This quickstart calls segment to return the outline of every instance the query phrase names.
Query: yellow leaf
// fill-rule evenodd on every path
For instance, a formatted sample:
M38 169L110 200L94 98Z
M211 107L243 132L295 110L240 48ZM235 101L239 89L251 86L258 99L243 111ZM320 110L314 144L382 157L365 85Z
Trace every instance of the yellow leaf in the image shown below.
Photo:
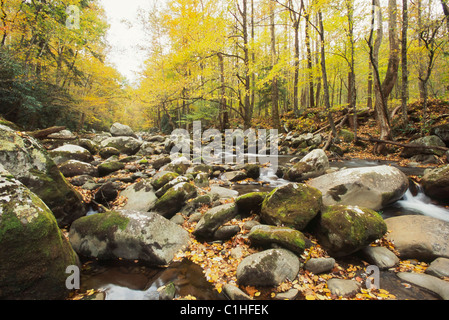
M316 300L315 296L311 295L308 295L304 298L307 300Z

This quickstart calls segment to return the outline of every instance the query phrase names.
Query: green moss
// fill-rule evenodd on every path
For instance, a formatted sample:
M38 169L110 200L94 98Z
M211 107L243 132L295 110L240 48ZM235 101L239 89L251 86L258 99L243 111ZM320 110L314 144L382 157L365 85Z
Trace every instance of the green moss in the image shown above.
M112 173L122 169L125 168L125 164L122 163L118 161L109 161L103 163L98 166L98 171L100 176L106 176Z
M129 219L118 212L110 211L111 212L100 213L90 216L84 217L79 219L74 222L73 226L79 233L92 235L96 237L101 240L105 240L109 238L113 239L113 235L118 229L125 230L129 223Z
M305 248L306 244L306 239L304 235L299 231L290 228L282 227L266 226L261 227L257 227L252 230L248 236L252 243L257 246L258 245L265 246L270 245L274 243L279 245L296 253L302 254Z
M156 191L157 190L159 189L172 180L178 177L180 175L174 172L167 172L158 177L154 178L151 182Z

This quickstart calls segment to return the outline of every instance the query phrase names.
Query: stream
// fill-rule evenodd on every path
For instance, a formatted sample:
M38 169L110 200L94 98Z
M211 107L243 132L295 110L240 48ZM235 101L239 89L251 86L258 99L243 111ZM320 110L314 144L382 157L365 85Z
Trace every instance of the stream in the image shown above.
M219 294L205 278L201 268L188 260L174 263L166 268L147 267L138 263L120 261L108 262L89 261L88 265L81 278L81 290L95 289L104 292L104 300L159 300L158 288L171 283L176 287L177 294L181 296L191 295L200 300L221 300L226 298L223 294ZM419 185L412 185L402 199L382 211L382 217L387 218L402 215L428 215L442 220L449 221L449 210L428 198L424 193ZM424 299L429 300L438 298L434 295L420 288L404 289L399 279L390 272L382 272L381 277L384 288L397 296L398 299ZM258 191L270 191L277 187L290 183L286 180L277 177L274 171L269 168L261 168L261 175L258 183L234 184L232 188L242 194ZM386 164L396 166L404 172L407 176L423 174L424 169L416 167L400 167L395 164L384 161L351 160L342 162L331 162L330 167L349 168L375 166ZM293 157L281 156L280 164L285 164Z

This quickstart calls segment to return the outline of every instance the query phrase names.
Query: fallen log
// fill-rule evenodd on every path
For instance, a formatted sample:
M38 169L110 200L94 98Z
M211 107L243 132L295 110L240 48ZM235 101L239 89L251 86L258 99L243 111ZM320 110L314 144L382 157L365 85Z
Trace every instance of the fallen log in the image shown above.
M401 147L408 148L414 148L429 149L436 150L449 151L449 148L445 147L433 146L426 146L414 144L405 144L393 141L377 139L372 137L367 138L358 136L356 140L359 140L376 143L380 143L389 144Z
M53 127L41 130L39 130L31 132L27 132L27 134L37 139L43 139L47 137L48 135L59 132L66 129L66 127L62 126L58 126L60 127Z

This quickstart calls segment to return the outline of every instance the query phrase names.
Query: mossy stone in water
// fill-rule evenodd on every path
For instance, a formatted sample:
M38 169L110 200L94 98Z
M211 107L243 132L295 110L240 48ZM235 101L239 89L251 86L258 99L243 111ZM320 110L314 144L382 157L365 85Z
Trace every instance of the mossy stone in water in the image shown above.
M264 225L257 225L251 229L251 232L247 235L253 246L271 246L272 244L276 244L297 254L302 254L306 246L306 242L307 240L303 233L297 230L290 228L284 227L280 227Z

